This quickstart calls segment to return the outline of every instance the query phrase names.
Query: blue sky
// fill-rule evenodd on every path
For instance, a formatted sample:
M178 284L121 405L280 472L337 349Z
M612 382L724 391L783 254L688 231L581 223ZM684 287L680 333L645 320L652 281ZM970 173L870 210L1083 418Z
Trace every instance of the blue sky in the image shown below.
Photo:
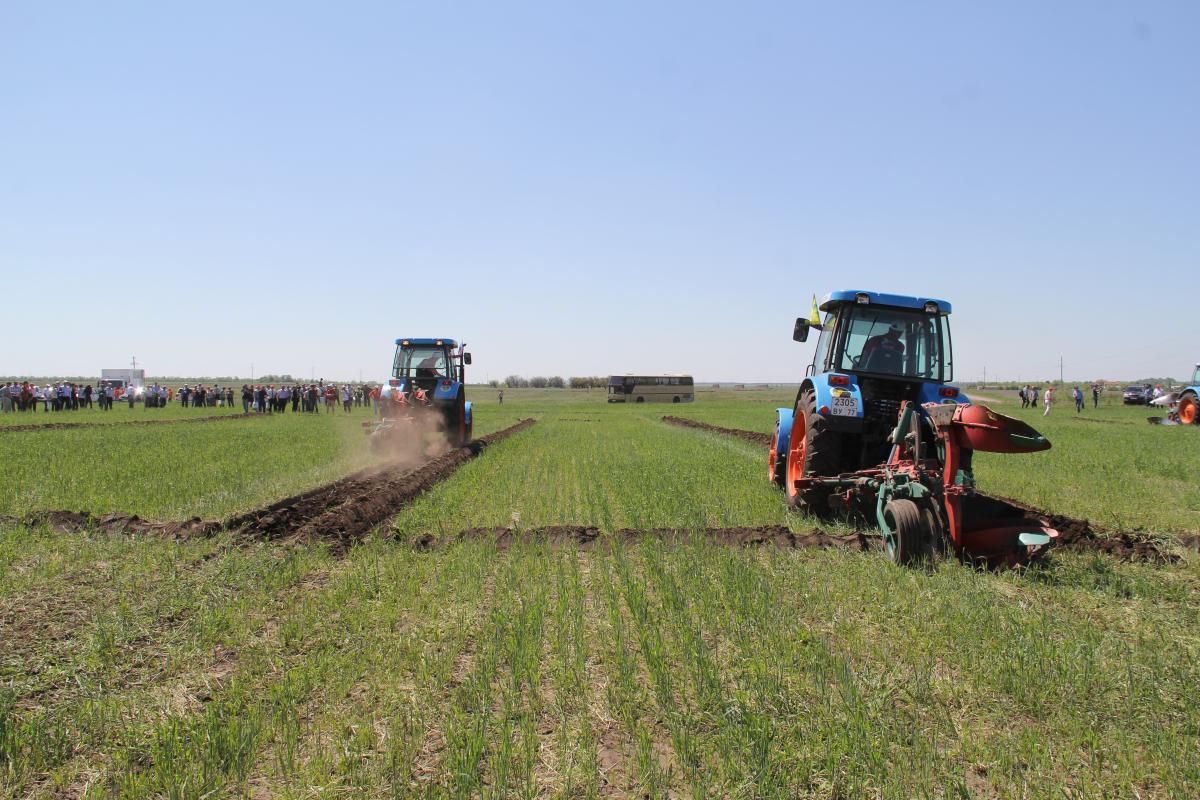
M93 373L136 357L156 374L310 373L334 377L383 377L396 336L444 335L467 339L475 356L474 377L655 371L690 372L702 380L796 380L812 350L790 341L792 319L808 311L811 295L850 287L941 296L953 301L957 377L1050 378L1063 357L1067 379L1187 374L1200 355L1196 300L1200 284L1200 3L813 3L356 3L0 4L0 295L6 322L0 374Z

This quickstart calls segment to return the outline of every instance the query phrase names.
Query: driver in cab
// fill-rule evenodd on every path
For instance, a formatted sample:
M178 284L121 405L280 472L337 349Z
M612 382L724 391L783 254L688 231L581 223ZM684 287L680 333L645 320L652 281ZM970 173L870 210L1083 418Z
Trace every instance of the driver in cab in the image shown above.
M904 345L900 338L903 332L901 327L896 323L892 323L886 332L869 338L864 345L860 358L861 369L868 371L883 372L898 372L904 352Z

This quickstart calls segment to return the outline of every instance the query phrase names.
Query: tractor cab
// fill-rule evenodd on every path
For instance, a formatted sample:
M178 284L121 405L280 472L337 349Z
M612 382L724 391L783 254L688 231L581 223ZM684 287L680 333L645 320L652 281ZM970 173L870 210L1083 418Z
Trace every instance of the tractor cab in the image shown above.
M410 392L418 388L426 392L434 393L445 384L465 384L465 366L471 363L470 354L465 352L453 339L398 339L391 384Z
M825 297L819 308L825 315L824 321L816 325L803 318L796 320L794 340L806 342L810 328L816 327L820 332L817 349L807 375L834 372L938 383L952 379L952 354L948 316L951 306L944 301L862 292L837 292Z

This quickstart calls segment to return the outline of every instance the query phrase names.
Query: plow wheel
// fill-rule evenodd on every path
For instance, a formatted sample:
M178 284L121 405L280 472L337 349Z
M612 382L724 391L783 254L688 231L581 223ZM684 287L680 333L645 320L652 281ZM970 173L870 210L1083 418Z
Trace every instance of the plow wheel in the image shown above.
M787 458L783 468L786 474L785 489L790 507L806 510L815 515L827 514L829 510L827 502L830 490L822 486L797 489L796 482L805 477L837 475L837 434L825 429L825 421L816 411L815 392L809 387L802 391L794 411Z
M924 555L927 538L926 523L921 509L910 499L890 500L884 507L884 517L890 529L890 534L885 536L887 552L892 561L898 565L907 566L918 562Z
M1196 424L1200 424L1200 401L1196 394L1188 393L1182 397L1179 401L1178 413L1180 422L1185 425Z
M929 555L936 559L944 557L948 551L947 541L942 523L939 516L934 509L927 507L921 507L920 512L923 532L926 538L925 548Z

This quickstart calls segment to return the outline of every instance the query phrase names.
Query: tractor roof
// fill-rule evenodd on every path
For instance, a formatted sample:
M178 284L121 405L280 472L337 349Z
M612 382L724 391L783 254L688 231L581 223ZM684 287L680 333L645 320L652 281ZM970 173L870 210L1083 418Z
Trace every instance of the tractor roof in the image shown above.
M398 345L429 346L448 346L453 349L458 347L458 343L454 340L449 338L399 338L394 342Z
M860 296L866 296L868 304L923 310L928 303L935 303L939 314L945 315L951 313L951 304L947 301L935 298L907 296L858 290L839 290L826 295L821 299L819 306L821 311L828 311L836 306L846 303L858 303Z

